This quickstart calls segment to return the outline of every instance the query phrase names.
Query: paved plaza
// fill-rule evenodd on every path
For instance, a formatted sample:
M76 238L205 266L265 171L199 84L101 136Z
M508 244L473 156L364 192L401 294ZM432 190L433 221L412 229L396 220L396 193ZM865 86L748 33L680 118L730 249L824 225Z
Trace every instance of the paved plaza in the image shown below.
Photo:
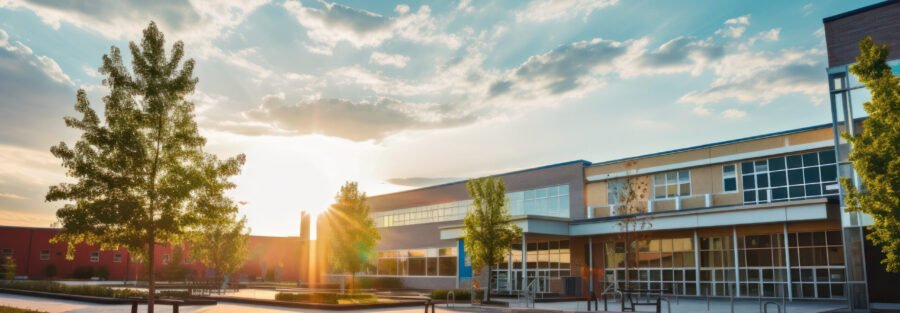
M107 305L7 294L0 294L0 304L9 306L39 310L52 313L65 312L97 312L101 313L128 312L131 306L126 305ZM255 305L249 305L221 302L217 305L211 306L187 306L180 308L181 312L227 313L248 312L258 313L277 312L334 312L319 310L287 308ZM701 299L680 299L679 303L672 302L672 312L680 313L709 312L731 312L730 303L726 300L712 300L708 311L706 301ZM796 302L787 304L787 310L781 312L800 313L828 312L846 307L842 302ZM536 303L536 309L552 312L564 311L575 312L581 312L586 311L586 303L582 301L574 302ZM759 313L758 301L735 301L734 312L739 313ZM422 307L413 307L358 311L356 312L422 312ZM440 305L435 312L461 312L486 311L464 306L448 309ZM511 308L503 311L527 311L520 303L512 302ZM157 312L166 313L171 312L171 307L161 305L157 307ZM651 312L655 309L651 306L638 307L638 311ZM617 302L611 302L608 308L612 311L617 311L619 307ZM770 307L770 312L775 312L775 307ZM140 312L146 312L145 305Z

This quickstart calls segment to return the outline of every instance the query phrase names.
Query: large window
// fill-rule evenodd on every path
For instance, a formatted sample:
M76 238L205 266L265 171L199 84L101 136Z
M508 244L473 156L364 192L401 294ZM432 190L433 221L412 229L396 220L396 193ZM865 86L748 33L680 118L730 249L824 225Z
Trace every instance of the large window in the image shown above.
M553 240L549 241L530 242L525 245L527 261L524 265L527 267L526 275L529 282L539 278L537 288L542 292L549 292L549 280L571 275L571 253L569 240ZM498 291L521 290L524 284L522 278L523 258L522 243L512 244L509 255L505 255L502 261L495 265L493 272L493 281L497 283L491 287Z
M825 150L827 151L815 152L745 162L741 162L744 197L744 204L766 203L770 202L820 197L824 195L837 194L837 171L834 150Z
M117 252L118 253L114 253L113 258L113 262L116 263L120 263L122 259L122 254Z
M378 252L378 260L363 274L369 274L383 276L455 276L457 271L457 249L453 247L446 248L411 249L407 250L387 250Z
M691 187L690 170L682 170L658 174L654 175L654 194L656 199L660 199L673 198L679 196L689 196L691 193Z
M50 250L41 250L40 253L40 260L44 261L50 259Z
M735 192L737 189L737 182L736 167L733 163L728 165L724 165L722 169L723 181L723 192Z
M611 180L606 183L608 184L607 188L608 194L608 205L614 205L618 204L620 193L623 190L625 182L624 180Z
M99 262L99 255L100 255L99 251L92 251L90 254L90 262Z
M569 189L568 185L553 186L522 191L507 193L509 201L509 210L511 215L536 215L568 218L570 214ZM424 206L371 213L377 227L388 227L462 220L472 205L472 199Z
M846 298L845 281L845 273L842 235L840 230L825 232L811 232L789 233L788 236L790 251L791 271L793 296L799 298Z
M666 289L669 293L687 295L696 295L696 275L694 255L694 247L692 238L658 239L635 242L631 257L629 271L625 271L626 253L625 242L608 242L605 246L607 265L605 278L608 284L618 284L620 288L625 288L626 275L630 276L628 280L632 288L647 289Z

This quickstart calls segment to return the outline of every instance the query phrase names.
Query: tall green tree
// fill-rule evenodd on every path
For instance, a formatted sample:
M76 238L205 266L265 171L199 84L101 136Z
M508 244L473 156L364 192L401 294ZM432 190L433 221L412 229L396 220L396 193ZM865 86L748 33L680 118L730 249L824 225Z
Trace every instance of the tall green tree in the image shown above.
M247 246L249 231L246 226L246 218L237 219L229 215L228 217L205 223L197 230L193 234L191 241L191 251L194 259L200 261L215 272L216 280L220 281L223 277L237 272L246 260L248 251Z
M487 301L490 302L490 292L493 280L491 273L493 265L501 261L508 253L513 243L521 237L522 233L520 228L512 222L508 207L509 202L506 196L504 181L500 178L488 177L468 180L467 187L468 192L473 200L473 208L468 211L464 219L464 247L474 269L480 269L486 266L488 275L487 293Z
M618 218L616 222L621 231L616 236L619 240L623 241L624 257L623 261L626 273L630 273L630 268L637 265L638 261L638 245L645 244L644 240L650 235L645 232L652 228L652 217L644 214L648 212L649 187L648 181L641 177L632 176L619 180L616 185L618 189L613 192L616 198L615 203L615 214ZM625 275L625 288L630 288L630 275Z
M356 273L364 271L377 257L375 247L380 236L369 213L371 208L366 199L366 194L358 190L358 184L354 182L347 182L341 188L329 210L319 217L324 221L323 238L329 253L329 264L333 270L350 274L350 289L353 290L356 279Z
M900 156L900 97L900 78L894 75L886 62L889 51L888 45L876 45L869 36L859 43L860 53L850 70L871 93L872 99L862 105L869 116L863 123L861 131L855 136L842 134L853 147L849 157L864 186L863 190L858 190L851 180L842 177L841 183L847 192L846 202L850 211L864 212L873 218L874 224L869 227L870 232L867 238L880 247L886 258L881 261L889 271L900 272Z
M72 148L62 141L51 149L74 182L66 182L50 187L46 201L67 201L56 213L63 231L52 240L69 244L67 257L73 257L75 245L83 242L98 245L103 249L116 249L123 246L146 263L149 280L149 294L155 294L154 247L158 244L179 243L184 235L203 220L231 214L233 209L217 206L205 206L202 200L220 194L221 190L235 187L227 179L238 173L245 160L243 154L223 161L203 151L206 141L199 133L194 118L194 104L184 98L193 92L198 80L193 74L195 63L192 59L184 60L184 45L180 41L172 45L170 54L166 54L164 36L153 22L144 30L141 44L130 43L133 73L127 69L118 48L113 46L108 54L103 56L100 71L105 76L103 83L110 92L102 99L105 105L102 120L91 106L84 90L78 90L75 108L81 118L65 117L66 125L83 133ZM154 297L149 297L148 311L153 312Z

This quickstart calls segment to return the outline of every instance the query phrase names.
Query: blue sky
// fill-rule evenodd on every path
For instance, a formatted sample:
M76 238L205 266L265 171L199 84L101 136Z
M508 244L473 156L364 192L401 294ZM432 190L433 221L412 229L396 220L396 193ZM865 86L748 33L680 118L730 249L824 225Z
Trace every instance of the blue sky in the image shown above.
M231 197L247 203L241 208L256 235L295 235L299 211L325 209L344 180L355 180L372 195L434 183L578 159L600 161L829 122L822 18L867 5L875 1L577 1L348 1L338 2L257 0L234 3L215 1L104 1L80 3L11 0L0 5L0 225L48 226L60 204L43 202L47 187L67 179L48 147L60 141L72 142L79 135L63 126L62 116L73 115L74 91L83 87L98 108L106 90L96 69L112 45L125 49L153 19L171 42L184 40L187 56L197 60L198 91L193 96L202 133L209 138L208 150L224 157L245 152L248 160Z

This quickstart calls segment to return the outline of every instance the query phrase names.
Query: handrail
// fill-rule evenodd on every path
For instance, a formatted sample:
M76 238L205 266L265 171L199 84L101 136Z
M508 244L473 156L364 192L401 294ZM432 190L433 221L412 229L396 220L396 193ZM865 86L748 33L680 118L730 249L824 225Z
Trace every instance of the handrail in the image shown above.
M452 303L455 307L455 294L452 290L448 292L446 302L446 307L448 308L452 307L451 306Z
M764 313L768 313L768 308L770 304L772 304L776 306L777 310L778 313L782 313L782 309L781 305L773 301L768 301L770 302L766 302L763 306L763 311Z
M670 313L672 312L671 307L671 302L667 299L661 296L657 299L657 303L656 308L657 308L656 312L659 313L661 313L661 302L664 301L666 302L668 311L666 312Z

